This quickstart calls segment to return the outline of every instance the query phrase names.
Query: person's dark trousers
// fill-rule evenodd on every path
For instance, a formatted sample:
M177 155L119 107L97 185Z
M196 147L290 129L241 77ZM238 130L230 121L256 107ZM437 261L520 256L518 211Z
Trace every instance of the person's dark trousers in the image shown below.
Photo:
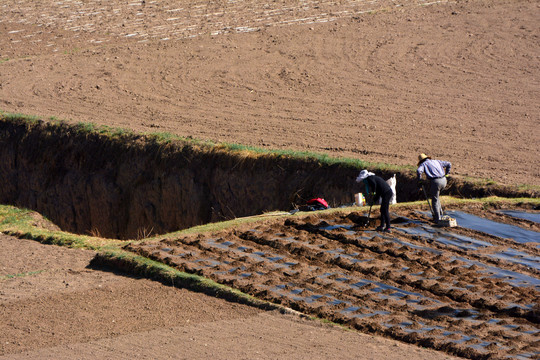
M390 191L383 194L381 200L381 205L380 210L381 216L380 218L381 222L381 226L388 228L391 226L390 222L389 207L391 199L393 194L392 191Z

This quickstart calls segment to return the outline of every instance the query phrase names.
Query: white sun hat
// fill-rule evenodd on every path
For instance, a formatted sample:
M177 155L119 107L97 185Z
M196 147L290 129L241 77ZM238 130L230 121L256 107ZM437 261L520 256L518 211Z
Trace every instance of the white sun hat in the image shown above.
M366 178L370 176L376 175L375 174L364 169L364 170L361 171L356 179L356 182L360 182Z

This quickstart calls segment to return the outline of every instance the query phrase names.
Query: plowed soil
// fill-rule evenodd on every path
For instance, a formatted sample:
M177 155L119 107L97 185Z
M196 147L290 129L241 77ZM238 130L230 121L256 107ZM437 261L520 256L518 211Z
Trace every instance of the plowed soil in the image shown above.
M401 0L316 2L283 0L269 3L257 1L100 1L3 0L0 5L0 110L146 131L163 131L215 141L226 141L268 148L307 150L396 164L415 164L419 151L453 162L453 174L491 178L502 183L540 185L540 136L539 31L540 5L535 0L469 0L445 1ZM457 355L476 359L506 357L538 358L539 238L522 242L462 227L447 232L430 226L425 215L412 208L394 215L396 230L386 235L357 226L361 213L340 217L297 217L211 236L172 238L129 246L130 250L232 286L259 297L341 323L367 335L255 309L149 281L85 267L95 254L0 236L0 295L0 358L257 358L442 359ZM538 225L479 209L460 209L472 214L498 219L538 233Z
M307 150L394 164L415 164L420 151L453 162L454 174L491 178L502 183L540 185L540 160L538 156L540 110L539 7L537 0L479 0L435 1L416 0L336 1L182 1L67 1L3 0L0 9L0 109L74 121L84 121L145 131L171 132L185 136L273 148Z
M538 303L540 296L540 223L509 217L496 209L488 210L469 205L452 210L462 218L463 226L449 228L433 227L420 209L400 209L394 215L395 229L390 233L377 232L362 226L364 214L354 212L343 215L296 217L251 228L206 235L169 239L127 246L129 250L165 263L187 272L199 274L264 299L358 329L473 359L496 358L537 358L540 354L540 309ZM496 217L498 222L488 221L490 229L481 232L473 228L490 217ZM511 237L505 238L501 232L508 226L513 227Z
M71 249L0 235L0 359L135 359L324 359L336 356L345 359L454 359L451 356L380 337L362 334L288 315L263 311L190 291L163 285L153 281L131 277L127 274L117 274L87 267L95 254L91 251Z

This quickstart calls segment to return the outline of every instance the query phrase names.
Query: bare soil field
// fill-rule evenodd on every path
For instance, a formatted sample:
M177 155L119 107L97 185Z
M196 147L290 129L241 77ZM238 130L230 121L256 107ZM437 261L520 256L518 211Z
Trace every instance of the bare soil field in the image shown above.
M295 316L265 311L182 289L172 287L153 281L89 267L90 260L96 255L91 251L64 248L0 234L0 359L126 359L131 358L178 359L323 359L338 356L344 359L454 359L451 356L373 335L367 335Z
M0 6L0 110L126 128L143 132L166 132L207 140L239 143L273 149L307 150L377 162L414 165L420 151L452 162L454 175L491 178L504 184L540 185L540 118L539 3L533 0L465 0L433 2L420 0L342 1L230 1L100 1L3 0ZM401 209L393 214L396 230L387 236L358 226L359 215L296 217L207 236L158 239L125 248L188 272L197 273L265 299L360 330L356 332L238 304L124 274L88 267L94 252L55 247L0 234L0 358L240 358L451 359L451 354L475 359L512 357L530 359L540 357L538 340L539 256L537 224L492 210L452 207L461 226L448 231L432 227L419 209ZM484 224L471 214L510 225L510 237L502 225Z
M432 227L424 213L417 208L398 208L394 214L395 229L389 234L379 233L363 226L364 214L349 211L342 216L316 214L300 218L293 217L256 226L218 233L160 240L128 245L126 249L192 273L196 273L269 301L283 304L296 310L340 323L365 332L382 335L472 359L537 358L540 354L540 310L538 302L540 295L540 223L536 210L536 222L507 215L498 208L487 209L474 205L453 207L448 213L457 218L461 227L445 228Z
M133 358L195 358L324 359L338 357L348 359L450 359L457 356L473 359L535 359L540 355L538 299L540 295L540 214L530 205L495 204L488 207L472 203L448 206L446 212L458 219L460 226L452 228L433 227L424 205L392 207L394 229L389 235L373 231L379 211L373 211L370 226L364 227L365 214L351 209L329 212L300 213L282 218L264 217L254 225L246 224L218 232L186 236L167 236L126 244L126 250L169 265L185 272L201 275L259 298L310 315L342 324L343 328L305 319L290 311L286 314L261 309L131 275L130 267L102 261L93 251L64 248L0 234L0 330L0 359ZM48 224L36 216L36 225Z
M268 148L308 150L340 156L359 157L367 161L414 165L420 151L453 162L455 174L494 179L500 183L540 185L538 148L540 137L539 31L540 6L535 0L463 0L451 1L397 0L316 2L310 1L243 2L163 1L64 1L4 0L0 6L0 110L129 128L139 131L166 132L216 141L226 141Z

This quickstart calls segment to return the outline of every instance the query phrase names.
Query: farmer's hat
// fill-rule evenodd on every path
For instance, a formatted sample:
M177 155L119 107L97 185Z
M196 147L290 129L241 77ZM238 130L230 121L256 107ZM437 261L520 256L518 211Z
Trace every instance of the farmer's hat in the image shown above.
M376 175L375 174L368 171L364 169L364 170L361 171L356 179L356 182L360 182L370 176Z
M418 161L418 166L424 161L427 159L431 159L432 158L423 153L421 153L418 157L419 163Z

